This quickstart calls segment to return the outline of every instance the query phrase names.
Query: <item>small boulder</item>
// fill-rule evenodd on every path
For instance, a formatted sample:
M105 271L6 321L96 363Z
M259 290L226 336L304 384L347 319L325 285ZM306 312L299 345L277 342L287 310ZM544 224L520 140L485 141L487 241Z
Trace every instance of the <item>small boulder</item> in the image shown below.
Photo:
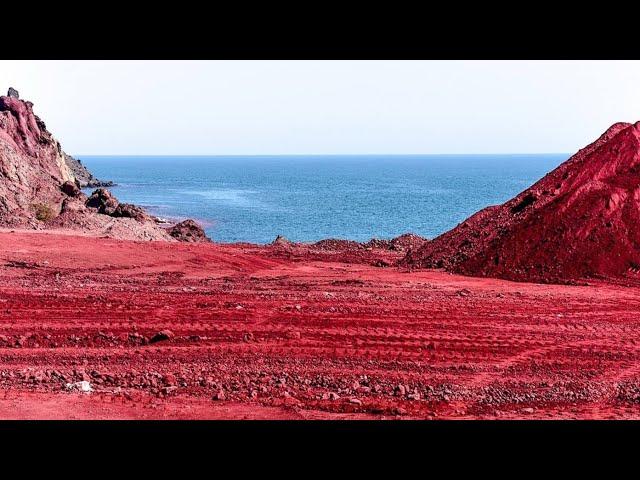
M83 380L78 382L72 383L67 383L65 388L69 391L78 391L84 393L91 393L93 390L91 383L88 381Z
M12 98L19 99L19 92L15 89L11 87L9 87L8 91L7 96Z
M111 216L116 217L123 217L132 218L138 221L142 222L152 219L142 208L132 204L126 203L120 203L115 209Z
M118 200L111 194L111 192L103 188L97 188L91 195L85 203L87 207L93 208L97 209L98 213L109 215L112 215L115 211L119 204Z
M272 243L272 245L279 245L283 246L290 245L293 243L285 237L281 235L278 235Z
M193 220L187 219L177 224L168 230L168 233L179 241L186 242L209 242L211 241L206 235L202 227Z
M80 198L76 197L70 197L64 199L62 203L61 209L61 213L70 212L82 212L86 211L86 207Z
M157 342L169 340L173 338L174 336L173 332L169 330L163 330L159 332L158 332L152 337L149 340L149 344L152 344Z
M81 190L80 189L76 183L72 181L66 181L62 184L61 189L64 193L70 197L77 197L81 194Z

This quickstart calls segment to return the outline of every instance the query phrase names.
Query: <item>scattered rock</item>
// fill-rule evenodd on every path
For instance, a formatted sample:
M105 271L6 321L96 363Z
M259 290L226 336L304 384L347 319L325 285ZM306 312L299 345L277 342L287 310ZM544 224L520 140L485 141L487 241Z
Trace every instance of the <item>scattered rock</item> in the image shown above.
M301 334L300 331L292 329L286 332L286 337L289 339L299 339L301 338Z
M209 242L211 241L206 235L202 227L193 220L187 219L177 224L168 230L169 235L178 240L184 242Z
M93 392L92 384L88 381L83 380L78 382L72 383L67 383L65 386L68 391L77 391L85 393L89 393Z
M164 384L168 386L173 386L177 385L177 380L174 374L169 373L165 375L164 374L163 380Z
M224 390L220 389L213 397L213 400L222 401L226 400L226 398L227 398L225 393Z
M115 217L119 217L132 218L140 222L150 221L151 218L142 208L132 204L126 203L119 203L111 215L111 216Z
M254 336L253 333L248 332L243 335L243 341L246 342L250 342L254 340Z
M151 344L172 339L174 336L173 332L169 330L163 330L158 332L149 339L149 344Z
M382 267L380 268L388 267L391 265L387 261L380 259L373 261L372 265L376 267Z
M290 245L293 243L285 237L280 235L277 235L277 236L273 242L272 241L272 245L279 245L283 246Z
M164 387L161 389L161 393L164 395L169 395L173 392L177 390L179 388L176 386L166 386L168 387Z
M140 345L143 345L148 343L148 339L143 335L133 332L135 333L130 333L128 336L128 340L132 343Z

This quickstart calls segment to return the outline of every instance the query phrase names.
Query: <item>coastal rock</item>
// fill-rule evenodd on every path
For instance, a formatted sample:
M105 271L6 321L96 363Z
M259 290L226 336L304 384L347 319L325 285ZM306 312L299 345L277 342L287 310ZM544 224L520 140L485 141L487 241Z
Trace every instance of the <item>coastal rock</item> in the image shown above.
M429 241L425 238L415 234L411 233L406 233L394 238L390 242L390 249L398 251L407 251L413 249L419 248Z
M67 167L68 167L79 184L80 188L87 188L110 187L116 185L111 181L103 181L98 179L82 164L81 160L75 158L63 152L64 160Z
M358 250L366 248L364 245L358 242L350 240L338 239L324 239L312 244L315 248L323 250L337 251L341 251Z
M112 195L110 191L103 188L100 188L95 190L87 200L85 206L96 209L98 213L109 215L113 215L119 204L118 200Z
M591 277L620 277L633 274L640 270L640 197L640 127L639 123L617 123L610 127L598 140L584 148L532 186L504 204L488 207L478 212L453 229L408 254L399 264L415 268L442 268L461 274L502 278L511 280L561 283Z
M272 245L276 245L285 246L290 245L293 243L285 237L281 235L277 235L277 236L271 244Z
M209 242L211 241L206 235L202 227L193 220L187 219L177 224L168 230L170 236L182 242Z
M151 218L142 208L132 204L124 203L119 203L111 215L111 216L116 217L125 217L132 218L138 221L142 222L147 221L151 221Z
M97 189L88 200L80 189L85 186L109 184L98 180L77 160L65 153L60 144L48 131L44 122L33 113L33 103L20 99L16 91L10 90L9 95L0 97L0 227L39 229L65 229L84 234L122 239L175 241L169 234L139 207L127 204L120 206L116 198L107 190Z

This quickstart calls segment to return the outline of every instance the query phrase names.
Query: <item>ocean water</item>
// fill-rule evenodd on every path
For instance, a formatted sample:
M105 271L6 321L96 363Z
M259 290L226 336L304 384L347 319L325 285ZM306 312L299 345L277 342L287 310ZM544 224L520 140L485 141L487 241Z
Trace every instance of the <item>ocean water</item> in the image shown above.
M119 185L111 189L119 200L144 206L153 214L172 219L193 218L202 222L209 236L219 242L244 242L269 243L279 234L295 241L315 241L325 238L340 238L364 241L373 238L391 238L409 231L432 238L448 230L481 208L506 201L523 190L568 158L567 154L516 154L512 155L306 156L225 156L203 157L137 156L78 156L98 178L112 180Z

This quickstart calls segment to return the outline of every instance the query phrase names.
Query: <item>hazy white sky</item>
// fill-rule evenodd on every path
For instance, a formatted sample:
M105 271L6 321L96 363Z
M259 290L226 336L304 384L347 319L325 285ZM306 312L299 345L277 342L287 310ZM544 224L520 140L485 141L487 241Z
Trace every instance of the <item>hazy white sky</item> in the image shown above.
M34 108L69 154L237 154L484 153L573 152L592 141L613 122L640 120L640 61L631 61L149 61L0 61L0 90L14 86L24 98L34 102Z

